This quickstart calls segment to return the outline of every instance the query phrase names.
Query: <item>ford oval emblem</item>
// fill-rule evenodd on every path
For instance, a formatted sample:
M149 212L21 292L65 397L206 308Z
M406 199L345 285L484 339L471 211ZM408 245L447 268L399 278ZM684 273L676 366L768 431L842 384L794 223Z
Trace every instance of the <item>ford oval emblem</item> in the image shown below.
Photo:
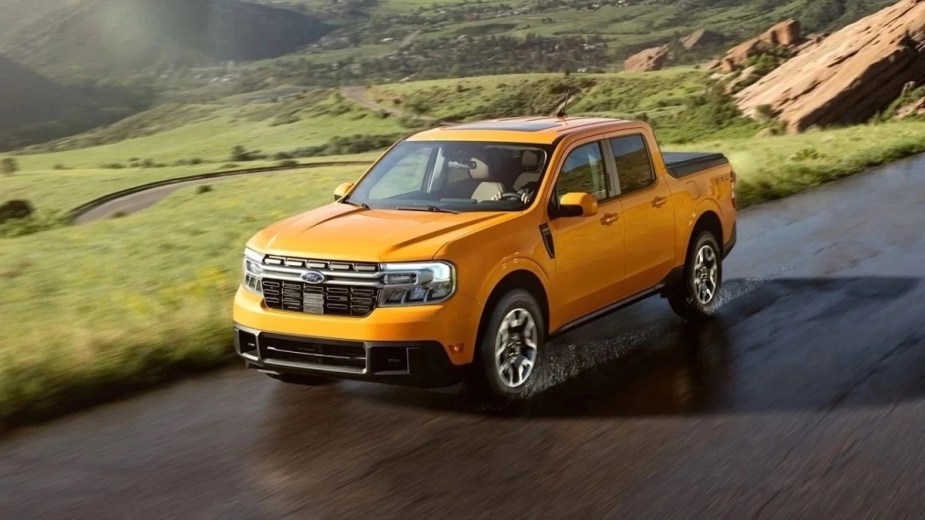
M317 271L309 271L302 274L301 277L302 280L309 284L322 284L325 280L325 276L321 273Z

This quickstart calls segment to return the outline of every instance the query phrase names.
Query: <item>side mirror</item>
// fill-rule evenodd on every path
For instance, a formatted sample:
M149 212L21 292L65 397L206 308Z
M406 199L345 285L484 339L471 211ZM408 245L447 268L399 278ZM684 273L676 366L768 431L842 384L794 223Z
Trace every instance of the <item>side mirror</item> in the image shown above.
M334 191L334 202L338 201L345 197L352 189L354 187L354 183L350 182L345 182L336 187Z
M593 216L597 214L598 210L598 204L596 199L588 193L574 192L563 194L559 201L559 215L564 217Z

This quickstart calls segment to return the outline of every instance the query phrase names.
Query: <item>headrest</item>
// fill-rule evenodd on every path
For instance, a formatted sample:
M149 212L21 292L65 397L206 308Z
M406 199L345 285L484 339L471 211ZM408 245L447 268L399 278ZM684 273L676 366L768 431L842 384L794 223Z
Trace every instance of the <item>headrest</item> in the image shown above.
M521 159L522 166L525 171L530 171L538 169L539 165L539 156L536 152L528 151L523 151Z
M491 173L488 165L484 158L478 157L472 157L471 160L474 167L470 169L469 173L471 178L484 181L491 178Z

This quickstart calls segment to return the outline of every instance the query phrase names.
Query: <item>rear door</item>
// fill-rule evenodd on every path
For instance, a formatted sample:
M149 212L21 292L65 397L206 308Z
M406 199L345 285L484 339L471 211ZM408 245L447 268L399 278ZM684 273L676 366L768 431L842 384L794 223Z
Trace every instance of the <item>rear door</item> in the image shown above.
M554 206L562 195L572 192L590 193L599 203L599 211L595 216L553 218L549 223L555 246L555 258L557 273L554 298L562 305L564 322L571 322L616 301L619 284L623 276L624 228L617 188L607 161L605 142L597 139L575 144L568 153L559 170L551 202Z
M675 257L675 218L673 206L670 199L671 193L666 181L656 174L646 138L641 132L629 132L607 138L607 150L612 160L620 192L625 228L625 274L621 292L624 298L655 286L667 276L672 268Z

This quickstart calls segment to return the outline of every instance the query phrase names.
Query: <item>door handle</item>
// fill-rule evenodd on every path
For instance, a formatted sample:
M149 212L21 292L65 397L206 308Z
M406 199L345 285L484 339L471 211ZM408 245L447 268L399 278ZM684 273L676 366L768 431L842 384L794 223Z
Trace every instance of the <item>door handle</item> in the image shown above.
M658 196L653 199L651 203L653 207L658 208L662 207L663 206L667 203L668 199L665 197Z
M611 225L619 219L619 214L614 214L608 213L603 215L600 221L602 225Z

